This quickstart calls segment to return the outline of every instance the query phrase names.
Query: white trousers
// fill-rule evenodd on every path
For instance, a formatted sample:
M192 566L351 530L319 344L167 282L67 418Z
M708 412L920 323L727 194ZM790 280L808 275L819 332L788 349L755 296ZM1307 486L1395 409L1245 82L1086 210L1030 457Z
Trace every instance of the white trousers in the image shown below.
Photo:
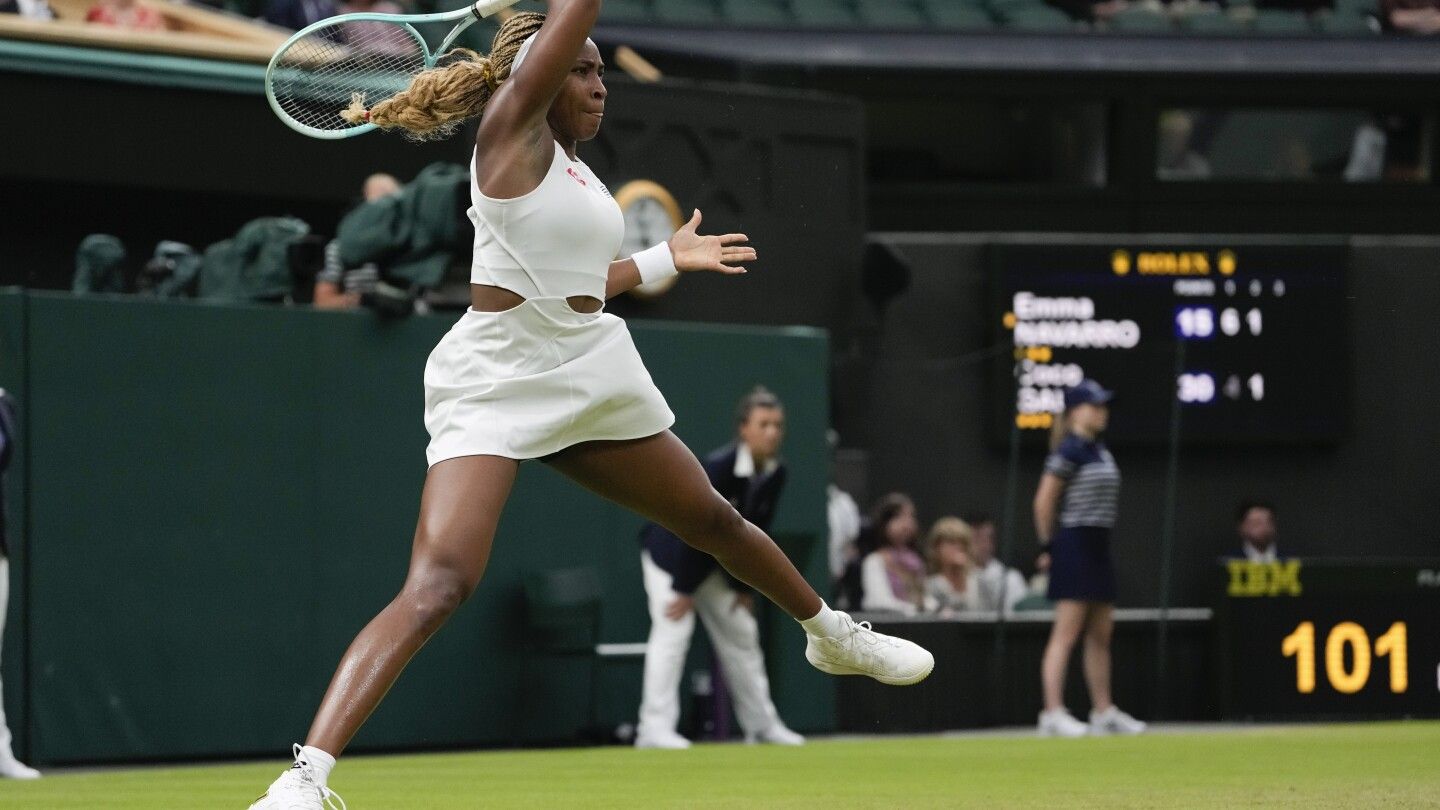
M778 722L778 714L772 700L759 641L758 622L749 610L734 607L736 592L728 586L722 571L712 572L694 592L694 610L678 621L665 617L665 609L677 596L673 589L673 576L653 562L648 552L642 552L642 567L651 623L645 661L638 734L642 736L675 732L680 714L679 691L684 664L698 614L709 635L732 697L737 718L745 734L761 734Z
M0 641L3 641L3 634L8 604L9 582L9 567L7 558L0 556ZM4 711L3 684L0 684L0 759L13 759L12 742L12 736L7 724Z

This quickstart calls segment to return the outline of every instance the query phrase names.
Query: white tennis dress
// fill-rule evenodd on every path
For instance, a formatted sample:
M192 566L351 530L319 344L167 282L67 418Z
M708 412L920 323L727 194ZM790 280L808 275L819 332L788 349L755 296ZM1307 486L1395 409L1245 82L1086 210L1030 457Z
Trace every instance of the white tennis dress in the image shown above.
M502 312L467 311L432 351L425 369L425 422L431 438L427 451L429 465L460 456L486 454L518 459L538 458L583 441L635 439L659 433L672 425L675 417L647 372L622 319L602 311L581 314L570 307L565 298L583 295L604 301L608 267L620 248L624 227L622 214L606 187L581 160L572 161L557 143L549 170L534 191L508 200L483 196L472 171L470 217L476 229L471 281L508 289L526 298L522 304Z

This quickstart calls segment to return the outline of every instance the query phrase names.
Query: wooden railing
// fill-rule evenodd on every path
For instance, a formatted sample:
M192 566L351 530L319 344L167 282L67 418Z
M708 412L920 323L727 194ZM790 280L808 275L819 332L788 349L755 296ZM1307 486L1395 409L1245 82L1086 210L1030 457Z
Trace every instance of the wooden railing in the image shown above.
M50 0L58 19L50 21L31 20L12 15L0 15L0 38L17 39L41 42L257 63L265 63L290 34L283 29L190 5L162 2L141 2L160 13L167 25L166 31L138 31L85 22L85 15L93 4L92 0Z

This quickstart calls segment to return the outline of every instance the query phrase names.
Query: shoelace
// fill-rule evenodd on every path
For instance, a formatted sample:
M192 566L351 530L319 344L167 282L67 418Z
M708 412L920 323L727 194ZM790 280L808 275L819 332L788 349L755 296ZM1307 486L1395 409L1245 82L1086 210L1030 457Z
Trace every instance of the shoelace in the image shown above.
M298 744L292 744L292 753L301 776L302 780L306 782L320 792L322 801L328 810L348 810L343 798L326 786L321 786L315 776L313 768L309 763L301 758L302 745Z
M893 647L898 646L892 638L874 632L870 621L855 622L849 619L850 631L846 640L858 636L869 645L874 646L882 644Z

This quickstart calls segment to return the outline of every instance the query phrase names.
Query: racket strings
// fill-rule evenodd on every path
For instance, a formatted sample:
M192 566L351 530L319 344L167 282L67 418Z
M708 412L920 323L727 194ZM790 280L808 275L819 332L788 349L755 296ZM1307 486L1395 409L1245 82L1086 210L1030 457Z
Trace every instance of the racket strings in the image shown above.
M380 21L346 21L317 29L313 34L291 44L275 61L271 76L272 95L282 111L299 124L319 130L336 131L356 127L340 115L356 94L363 96L365 104L370 107L404 90L414 76L426 68L428 52L423 42L406 26Z

